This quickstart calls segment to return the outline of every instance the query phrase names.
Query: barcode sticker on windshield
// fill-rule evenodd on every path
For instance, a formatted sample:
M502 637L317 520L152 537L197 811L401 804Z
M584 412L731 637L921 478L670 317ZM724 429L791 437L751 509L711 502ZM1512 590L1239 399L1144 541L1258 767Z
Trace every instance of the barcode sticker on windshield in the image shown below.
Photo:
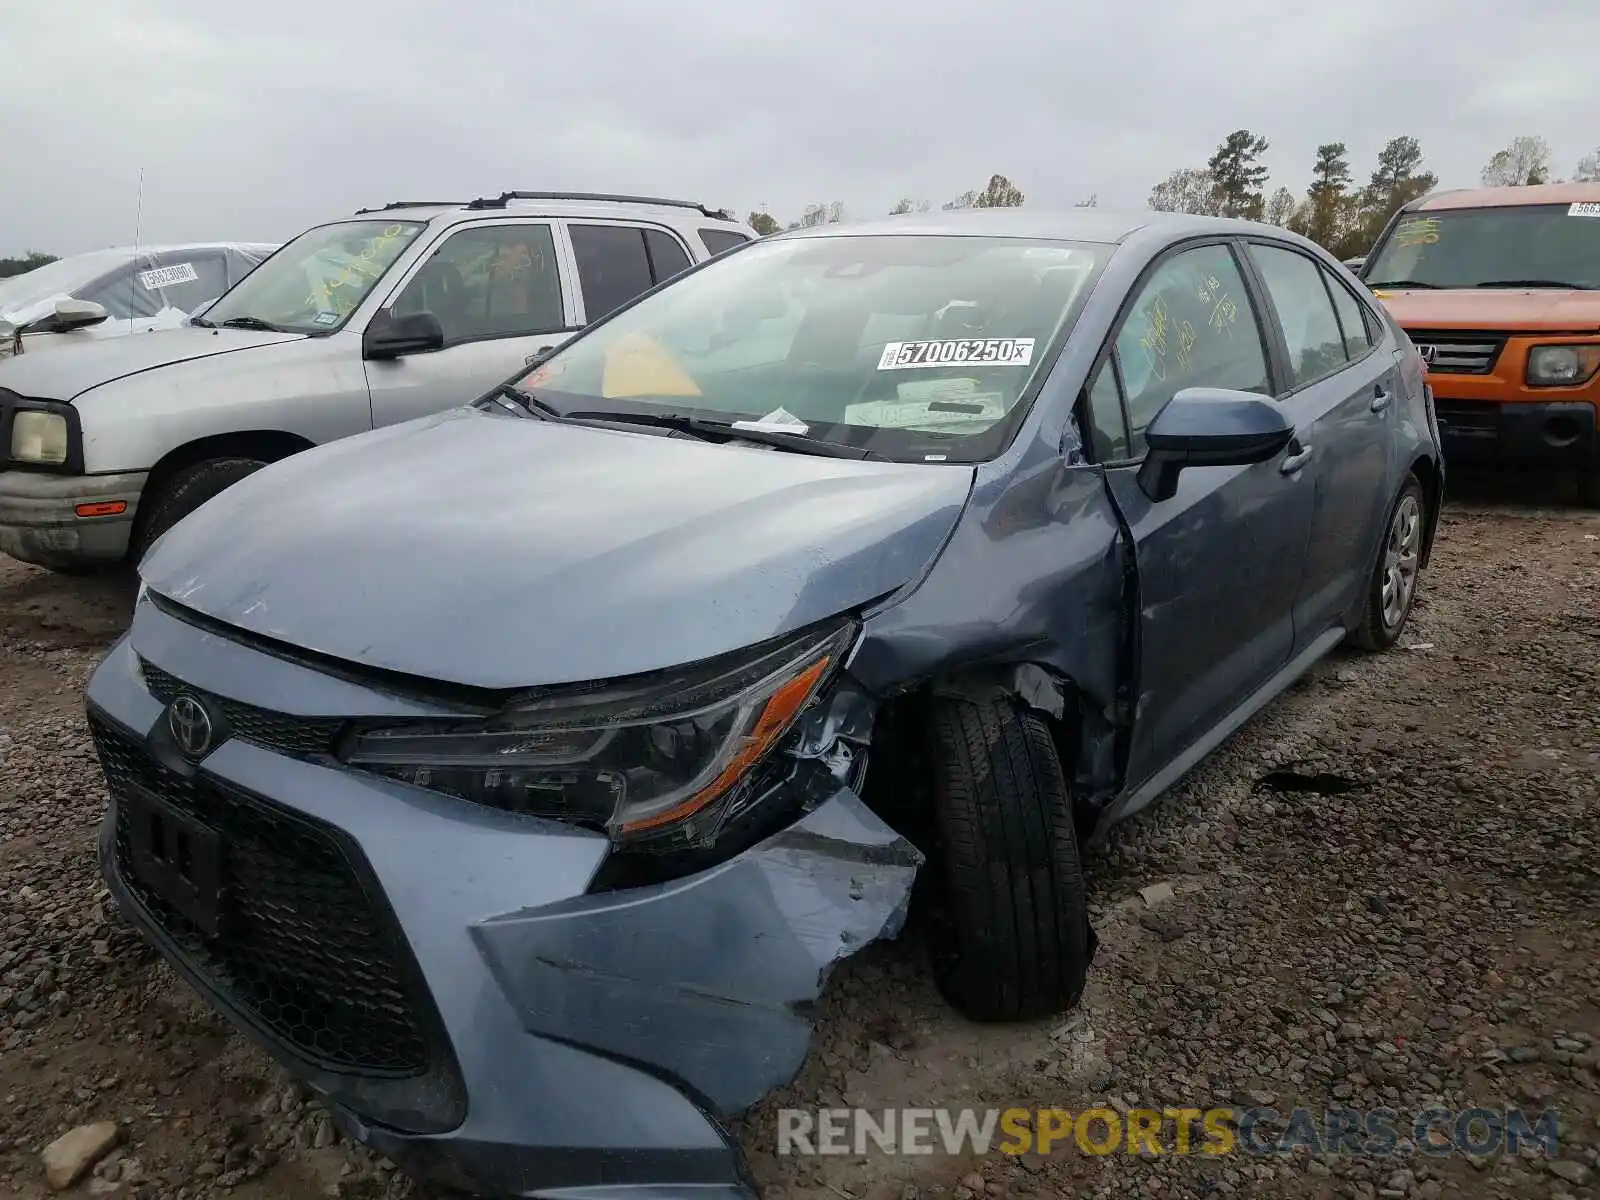
M153 291L165 287L198 280L197 272L191 263L183 263L149 270L139 273L138 278L141 285L146 291Z
M1591 201L1589 202L1575 202L1570 205L1568 216L1600 217L1600 202Z
M1010 366L1026 366L1031 363L1035 338L990 338L892 342L885 344L877 369L888 370L927 368L960 364Z

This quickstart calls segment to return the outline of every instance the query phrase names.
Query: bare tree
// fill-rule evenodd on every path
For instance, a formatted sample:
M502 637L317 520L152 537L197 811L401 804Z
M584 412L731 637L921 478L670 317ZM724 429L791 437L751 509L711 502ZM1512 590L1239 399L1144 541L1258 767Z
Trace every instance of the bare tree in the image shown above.
M978 193L974 191L967 191L941 206L946 211L969 209L977 206Z
M1267 202L1265 214L1266 221L1276 226L1286 226L1295 210L1296 204L1294 196L1287 187L1278 187Z
M832 223L838 223L844 220L844 209L841 201L836 201L829 203L815 203L807 205L798 221L790 224L789 228L807 228Z
M976 199L974 207L985 208L1020 207L1024 204L1024 195L1005 175L993 174L984 190Z
M931 202L925 199L919 200L914 200L910 197L903 197L890 211L890 215L901 215L913 213L925 213L931 210Z
M1551 149L1547 141L1541 137L1524 135L1516 137L1509 147L1495 153L1481 173L1481 182L1488 187L1534 185L1549 181L1549 161Z
M1585 156L1579 162L1573 177L1573 182L1600 182L1600 147L1595 152Z
M1153 188L1147 204L1152 210L1207 215L1220 215L1222 207L1215 179L1207 168L1180 168Z

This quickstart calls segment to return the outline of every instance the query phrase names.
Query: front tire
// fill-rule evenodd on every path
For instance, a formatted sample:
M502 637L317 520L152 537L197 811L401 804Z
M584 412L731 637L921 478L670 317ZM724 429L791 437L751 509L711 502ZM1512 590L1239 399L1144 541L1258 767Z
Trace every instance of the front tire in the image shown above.
M267 465L263 460L231 457L207 460L179 471L154 496L146 517L140 523L133 546L132 561L137 565L158 538L174 525L231 485Z
M1420 578L1421 551L1427 501L1421 483L1409 475L1390 510L1382 545L1368 585L1366 601L1361 618L1351 637L1354 646L1370 652L1384 651L1395 645L1404 629L1414 603Z
M1080 998L1093 952L1069 786L1046 722L998 690L991 696L935 699L929 721L935 813L941 846L942 913L935 950L939 986L955 1007L976 1021L1009 1021L1039 1018L1070 1009Z

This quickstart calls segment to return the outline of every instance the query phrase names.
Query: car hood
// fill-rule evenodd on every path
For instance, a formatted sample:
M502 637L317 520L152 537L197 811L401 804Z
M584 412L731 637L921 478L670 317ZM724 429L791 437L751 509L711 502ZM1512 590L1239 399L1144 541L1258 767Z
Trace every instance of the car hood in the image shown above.
M171 364L302 338L306 335L186 326L177 328L156 330L140 336L95 339L82 345L69 355L21 355L0 360L0 386L22 395L45 399L72 401L92 388L126 377Z
M500 416L460 409L328 444L264 468L225 491L169 531L140 565L151 591L231 626L357 665L474 687L515 688L607 678L681 665L765 640L881 597L918 576L949 535L966 501L974 473L969 467L865 462Z
M1404 328L1451 329L1545 332L1590 332L1600 329L1600 291L1540 289L1410 290L1375 288L1374 292Z

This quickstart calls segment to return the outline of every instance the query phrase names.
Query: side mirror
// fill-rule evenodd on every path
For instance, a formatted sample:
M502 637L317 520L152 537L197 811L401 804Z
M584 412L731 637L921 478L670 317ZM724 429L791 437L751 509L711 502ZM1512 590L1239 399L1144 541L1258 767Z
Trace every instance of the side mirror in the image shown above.
M396 316L382 310L363 334L362 350L364 359L390 359L406 355L440 350L444 345L444 332L438 318L428 311Z
M105 321L108 316L107 310L99 303L66 297L56 301L53 312L28 324L25 332L56 333L65 332L94 325Z
M1179 473L1188 466L1244 466L1266 461L1285 449L1294 438L1294 428L1281 406L1255 393L1209 388L1187 388L1179 391L1157 414L1146 431L1147 453L1138 473L1139 486L1153 502L1165 501L1176 493Z

